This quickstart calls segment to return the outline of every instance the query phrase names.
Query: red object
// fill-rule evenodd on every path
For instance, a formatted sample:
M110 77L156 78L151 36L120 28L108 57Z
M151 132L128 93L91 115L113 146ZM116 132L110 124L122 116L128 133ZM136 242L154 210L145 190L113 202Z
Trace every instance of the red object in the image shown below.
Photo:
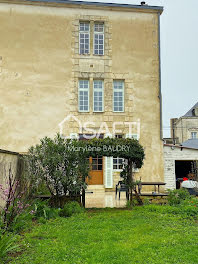
M187 177L183 177L183 181L187 181L189 179Z

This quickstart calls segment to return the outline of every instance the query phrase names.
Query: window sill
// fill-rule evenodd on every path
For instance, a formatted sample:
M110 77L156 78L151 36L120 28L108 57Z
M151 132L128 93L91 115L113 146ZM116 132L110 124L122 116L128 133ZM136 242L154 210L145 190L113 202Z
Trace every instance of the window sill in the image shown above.
M103 54L93 54L93 56L106 56Z

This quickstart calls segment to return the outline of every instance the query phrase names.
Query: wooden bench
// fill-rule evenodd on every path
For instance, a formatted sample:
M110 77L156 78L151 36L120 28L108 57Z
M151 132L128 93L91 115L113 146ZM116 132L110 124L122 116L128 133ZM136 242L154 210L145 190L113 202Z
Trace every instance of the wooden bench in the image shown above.
M137 185L138 187L138 193L141 195L142 186L154 186L154 194L160 193L160 186L163 186L167 183L161 182L141 182ZM158 187L158 191L157 193L157 189Z
M151 196L155 197L159 196L161 197L169 195L165 193L160 193L160 186L163 186L167 183L161 182L141 182L134 188L138 188L138 194L141 196ZM126 198L128 197L129 191L127 185L126 185L121 181L120 180L116 186L116 198L119 191L119 198L120 200L120 196L121 192L126 192ZM154 192L150 193L146 193L142 194L141 192L142 188L142 186L154 186ZM158 193L157 191L158 189Z

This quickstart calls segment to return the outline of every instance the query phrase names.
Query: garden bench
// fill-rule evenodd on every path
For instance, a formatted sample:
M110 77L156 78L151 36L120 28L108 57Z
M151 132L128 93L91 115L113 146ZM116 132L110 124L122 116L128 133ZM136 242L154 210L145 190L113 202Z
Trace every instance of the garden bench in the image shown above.
M161 182L140 182L138 185L138 192L141 196L141 192L142 186L154 186L154 193L152 194L157 195L157 193L160 194L160 186L163 186L167 183ZM158 188L158 193L157 190L157 186Z

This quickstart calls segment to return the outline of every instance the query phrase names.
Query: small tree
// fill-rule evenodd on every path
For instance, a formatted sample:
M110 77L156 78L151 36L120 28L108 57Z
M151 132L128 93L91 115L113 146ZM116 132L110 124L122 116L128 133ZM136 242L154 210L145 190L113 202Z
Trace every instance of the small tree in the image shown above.
M40 144L30 148L26 159L32 187L38 186L41 182L45 182L48 189L51 194L53 200L57 206L61 206L61 197L68 196L77 196L81 190L86 188L86 184L85 179L88 174L89 168L89 163L87 158L86 160L86 155L77 151L76 152L76 147L82 146L83 148L84 143L76 140L65 140L60 137L60 135L57 135L54 140L47 137L41 140Z

